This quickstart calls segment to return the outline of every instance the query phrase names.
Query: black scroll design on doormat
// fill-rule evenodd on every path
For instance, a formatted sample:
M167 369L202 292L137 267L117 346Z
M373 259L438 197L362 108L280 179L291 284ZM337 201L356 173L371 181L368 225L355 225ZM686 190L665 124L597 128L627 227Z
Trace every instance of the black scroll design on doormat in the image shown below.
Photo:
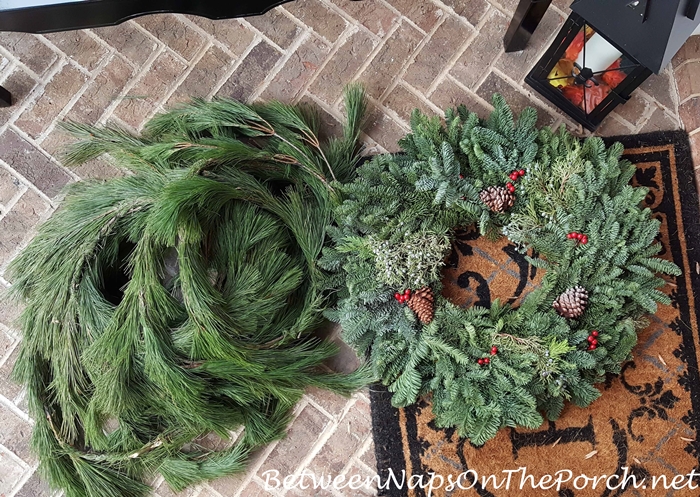
M626 378L626 373L631 369L636 369L636 363L632 361L624 365L620 374L620 379L622 384L626 390L639 397L640 407L633 409L629 415L627 425L627 431L633 440L640 442L644 441L644 435L640 434L635 434L633 427L634 422L637 418L641 418L645 417L650 420L657 417L663 420L668 420L668 410L673 409L680 398L676 397L671 390L664 390L665 382L659 377L653 384L647 383L641 386L639 385L631 385Z
M595 431L592 416L589 416L587 424L583 426L574 426L558 429L554 421L549 421L547 429L534 432L519 432L514 428L510 428L510 436L512 447L513 459L517 461L519 450L527 447L550 446L556 442L560 444L579 442L590 443L592 450L596 444Z

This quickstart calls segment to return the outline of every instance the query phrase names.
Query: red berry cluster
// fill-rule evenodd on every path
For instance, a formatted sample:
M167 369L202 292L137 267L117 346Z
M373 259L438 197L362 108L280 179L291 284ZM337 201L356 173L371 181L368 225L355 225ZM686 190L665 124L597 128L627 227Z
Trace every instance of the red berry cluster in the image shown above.
M461 174L459 174L459 179L464 179L464 176Z
M597 347L598 342L597 338L599 334L597 330L593 330L588 337L587 339L588 343L589 341L588 350L595 350Z
M572 239L576 240L582 244L587 244L588 240L588 239L587 235L575 232L570 232L572 233L567 234L567 239Z
M490 359L488 357L484 358L481 358L476 361L480 365L487 365L490 363ZM491 355L495 355L498 353L498 349L495 345L491 349Z
M406 289L403 294L397 292L394 294L394 298L400 303L404 303L408 301L410 297L411 293L411 289Z
M513 181L517 181L520 177L524 176L526 173L524 169L522 169L518 171L514 171L509 174L509 178Z
M513 181L516 181L521 177L525 175L526 171L522 169L518 171L514 171L509 174L509 178ZM510 193L515 193L515 186L510 182L506 183L506 187Z

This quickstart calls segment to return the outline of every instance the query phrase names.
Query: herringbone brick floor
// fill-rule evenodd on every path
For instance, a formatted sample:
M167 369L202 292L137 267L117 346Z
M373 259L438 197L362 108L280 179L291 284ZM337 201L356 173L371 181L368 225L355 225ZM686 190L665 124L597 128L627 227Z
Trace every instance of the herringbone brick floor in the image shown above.
M85 178L106 178L122 172L107 160L98 160L74 170L61 166L59 153L67 139L55 126L64 119L93 123L115 122L136 131L154 114L191 96L210 98L219 95L247 100L268 99L309 102L321 108L330 134L337 132L342 115L341 90L348 81L363 81L372 101L365 139L369 152L395 151L397 139L405 133L410 112L415 106L433 114L461 102L484 116L489 110L492 93L501 92L517 112L529 104L538 109L540 125L566 125L576 132L581 129L523 85L523 78L556 33L567 15L569 0L555 0L528 47L523 53L503 54L502 37L518 0L300 0L277 8L262 17L214 22L185 15L152 15L112 27L39 36L0 32L0 83L13 93L17 104L0 111L0 297L12 283L2 277L7 264L32 237L35 228L59 206L61 186ZM307 469L316 473L370 476L375 470L368 398L365 391L347 399L319 391L310 391L298 407L288 438L258 453L246 475L215 481L181 493L187 497L357 495L359 491L264 490L264 471L278 469L281 478ZM668 69L647 81L600 129L600 134L628 134L650 130L686 128L694 133L695 163L700 166L700 36L688 42ZM35 473L37 462L27 447L33 421L28 417L22 389L8 380L21 338L13 322L19 310L0 300L0 496L43 497L51 494ZM158 496L169 497L173 493L158 480L154 482Z

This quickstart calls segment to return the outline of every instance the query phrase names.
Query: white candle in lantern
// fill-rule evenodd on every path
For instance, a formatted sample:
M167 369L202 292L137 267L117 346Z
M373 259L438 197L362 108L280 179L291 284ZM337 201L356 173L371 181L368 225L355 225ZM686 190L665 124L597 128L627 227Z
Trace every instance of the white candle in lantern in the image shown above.
M585 48L579 54L576 61L577 65L582 68L589 68L594 74L605 70L623 54L597 33L595 32L585 44Z

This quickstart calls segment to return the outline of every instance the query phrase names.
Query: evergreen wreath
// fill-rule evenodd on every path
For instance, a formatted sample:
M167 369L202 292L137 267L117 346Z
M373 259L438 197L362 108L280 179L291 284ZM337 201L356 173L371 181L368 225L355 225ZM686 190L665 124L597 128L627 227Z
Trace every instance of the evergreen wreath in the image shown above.
M360 167L356 179L341 188L345 200L334 211L338 226L330 231L334 245L325 249L321 264L335 273L340 302L327 316L342 325L345 340L368 358L375 375L390 389L394 406L408 406L421 396L432 393L432 407L438 427L454 427L478 446L493 438L502 426L535 428L559 416L566 400L585 407L601 394L593 384L604 380L605 374L618 372L637 341L637 330L644 325L643 313L655 313L657 302L668 304L671 300L658 289L666 282L654 273L681 274L676 264L654 257L662 247L654 241L661 224L652 218L650 210L638 207L648 191L628 185L636 167L620 158L623 148L619 143L607 149L599 137L580 141L565 130L535 129L536 111L526 108L516 121L501 95L493 96L494 111L485 122L463 107L447 111L444 123L414 110L411 121L412 133L401 140L402 154L377 156ZM540 257L526 257L531 264L546 271L539 287L528 295L517 309L494 301L490 308L460 308L441 296L440 271L455 229L477 223L482 237L505 236L523 252L533 248Z
M334 180L350 181L358 161L360 124L365 107L363 89L353 86L345 92L348 121L342 137L321 144L319 118L308 109L273 102L248 106L231 100L197 101L153 118L139 137L118 128L66 124L67 129L81 140L68 150L65 163L73 166L107 153L127 172L124 176L104 182L86 181L71 185L60 210L42 226L37 236L10 267L13 296L27 303L19 321L25 335L13 374L26 387L30 413L36 422L31 443L40 460L40 472L54 488L62 488L69 497L136 497L150 494L151 489L141 481L159 471L173 489L243 470L251 450L285 435L292 408L309 385L347 394L368 381L366 369L347 375L319 371L322 362L337 351L335 345L312 336L329 301L323 272L317 265L335 197ZM243 433L224 450L211 451L198 443L198 438L212 432L226 439L242 425Z

